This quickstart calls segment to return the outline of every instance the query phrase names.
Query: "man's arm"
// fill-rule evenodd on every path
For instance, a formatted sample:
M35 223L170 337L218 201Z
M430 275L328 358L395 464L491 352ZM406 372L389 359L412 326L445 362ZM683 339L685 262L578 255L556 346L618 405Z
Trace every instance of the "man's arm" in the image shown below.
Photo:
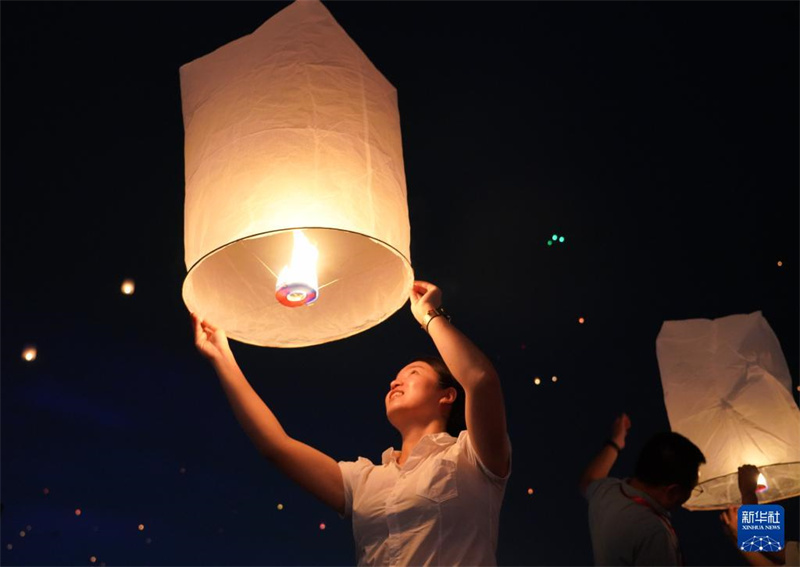
M618 452L617 448L610 444L605 444L602 448L585 469L579 481L579 487L581 494L585 495L589 484L595 480L607 477L618 456ZM624 449L627 432L631 425L630 418L624 413L616 418L612 426L612 430L610 440L618 446L620 451L623 447Z

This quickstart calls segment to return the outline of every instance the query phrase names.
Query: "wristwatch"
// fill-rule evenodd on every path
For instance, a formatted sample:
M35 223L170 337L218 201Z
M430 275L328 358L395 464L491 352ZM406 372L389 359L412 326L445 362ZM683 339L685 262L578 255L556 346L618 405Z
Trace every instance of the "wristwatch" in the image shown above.
M421 327L427 331L428 331L428 327L431 321L435 318L439 316L443 316L449 321L451 320L451 316L447 313L443 307L428 310L423 319L424 323Z

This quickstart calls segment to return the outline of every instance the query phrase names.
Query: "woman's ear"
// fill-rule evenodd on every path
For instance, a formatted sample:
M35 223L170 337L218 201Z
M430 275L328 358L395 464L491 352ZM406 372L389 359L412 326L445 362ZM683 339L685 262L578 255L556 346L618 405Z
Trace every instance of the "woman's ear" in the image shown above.
M453 404L457 397L457 390L453 387L448 387L442 396L439 401L440 403L449 404Z

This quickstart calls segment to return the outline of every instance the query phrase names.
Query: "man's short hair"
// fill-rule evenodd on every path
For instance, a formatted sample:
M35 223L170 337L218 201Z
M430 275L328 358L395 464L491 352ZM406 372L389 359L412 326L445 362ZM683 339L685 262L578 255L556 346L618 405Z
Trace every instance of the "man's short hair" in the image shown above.
M696 485L699 465L706 462L705 458L700 449L684 436L674 432L662 432L653 436L646 444L640 453L635 470L635 477L644 483L655 486L665 486L673 484L677 484L690 490Z

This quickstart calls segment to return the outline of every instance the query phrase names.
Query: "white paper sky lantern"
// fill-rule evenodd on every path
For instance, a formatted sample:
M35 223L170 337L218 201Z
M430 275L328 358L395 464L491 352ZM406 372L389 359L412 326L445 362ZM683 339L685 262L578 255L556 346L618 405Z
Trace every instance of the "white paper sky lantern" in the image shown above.
M739 465L756 465L761 472L758 500L763 504L800 495L800 411L791 394L791 378L779 341L761 312L716 318L664 322L655 343L668 417L672 430L687 437L703 451L707 461L701 468L702 495L693 495L684 505L687 509L710 510L741 504L737 473Z
M182 291L187 308L223 328L232 339L261 346L300 347L334 341L368 329L389 317L406 302L414 279L410 261L410 231L396 90L376 68L318 0L297 0L264 23L257 30L181 67L180 74L185 137L185 261L188 272ZM316 269L296 265L294 245L314 247ZM293 275L286 276L285 268L291 266Z

